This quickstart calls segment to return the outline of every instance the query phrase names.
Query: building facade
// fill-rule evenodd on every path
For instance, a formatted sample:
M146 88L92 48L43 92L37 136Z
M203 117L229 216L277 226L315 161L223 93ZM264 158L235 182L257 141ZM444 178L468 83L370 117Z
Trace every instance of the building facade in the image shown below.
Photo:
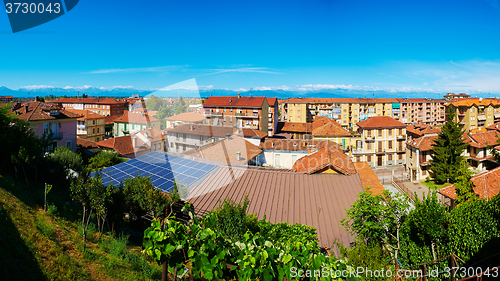
M283 101L282 107L284 112L282 113L284 121L288 122L307 123L313 122L315 116L323 116L328 117L336 121L344 128L352 130L357 130L357 122L362 121L375 116L386 116L399 118L399 102L395 99L376 99L344 98L293 98ZM396 109L393 113L393 108Z
M360 136L352 150L352 158L354 162L366 162L372 167L377 167L395 165L405 164L405 151L406 125L388 116L376 116L357 123L358 128L358 132Z
M268 99L264 97L241 97L238 93L238 97L228 97L212 96L205 100L203 104L206 125L207 124L214 126L227 126L239 128L250 128L268 132L269 120L269 108Z
M127 101L119 100L111 98L61 98L55 100L47 101L50 102L61 103L65 109L88 110L97 114L105 116L122 115L127 107Z
M167 136L167 143L169 152L183 153L190 150L195 149L222 140L227 137L233 135L235 129L231 127L205 125L191 124L183 124L174 128L166 130Z
M92 141L97 142L104 140L105 132L105 117L87 110L72 110L68 109L67 111L80 115L81 117L77 119L77 136L78 138Z
M27 101L25 102L12 105L11 109L14 114L19 115L18 118L22 120L27 121L34 130L36 135L41 136L49 136L51 141L50 148L54 148L63 146L75 151L77 146L77 119L81 116L63 109L60 105L50 103L46 103L38 101Z
M133 133L141 130L150 129L156 129L160 130L160 120L143 113L125 113L124 115L114 120L114 124L113 131L115 137L119 137L129 135Z
M450 101L447 105L452 108L455 113L455 121L457 122L467 131L480 128L484 128L492 125L495 123L500 121L500 100L494 99L489 99L475 98L473 99L458 99Z
M445 115L445 105L446 101L442 99L398 99L400 107L399 112L399 121L406 124L410 124L421 123L435 126L444 124L446 120Z

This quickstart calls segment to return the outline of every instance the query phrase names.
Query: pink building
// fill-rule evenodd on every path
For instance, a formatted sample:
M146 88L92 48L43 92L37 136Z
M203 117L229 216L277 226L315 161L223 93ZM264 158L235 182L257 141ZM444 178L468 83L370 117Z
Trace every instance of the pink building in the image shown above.
M54 147L64 146L74 151L76 150L77 144L77 119L80 115L64 110L61 105L53 103L46 103L38 101L29 101L27 102L14 104L11 111L16 114L19 119L27 121L31 125L38 136L47 135L52 135L51 139L52 141L51 147L56 148Z

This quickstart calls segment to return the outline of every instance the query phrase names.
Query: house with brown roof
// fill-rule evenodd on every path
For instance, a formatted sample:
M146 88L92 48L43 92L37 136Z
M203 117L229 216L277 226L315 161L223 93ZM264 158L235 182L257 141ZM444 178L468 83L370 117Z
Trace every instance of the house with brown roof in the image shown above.
M269 122L269 105L267 97L242 97L239 93L237 97L215 96L211 96L203 102L204 114L206 119L206 123L215 126L227 126L239 128L249 128L258 129L264 132L268 132Z
M97 145L102 149L108 149L113 150L119 154L119 156L131 159L155 151L165 152L165 137L160 129L145 129L130 134L130 135L112 138L97 142Z
M266 138L260 145L259 147L263 152L256 161L257 165L270 166L277 168L291 169L297 160L310 154L316 151L321 143L326 143L325 140L311 140L290 139Z
M456 99L450 101L447 106L452 108L455 113L455 121L457 122L467 131L474 129L488 127L495 123L500 122L500 100L496 99L470 98Z
M265 215L267 221L274 223L287 223L294 224L298 223L315 227L320 245L337 252L333 245L336 240L346 246L355 240L339 222L346 216L346 211L357 199L357 195L363 191L363 185L358 174L319 174L295 173L287 170L263 169L248 167L243 168L228 166L223 166L211 173L200 183L191 189L186 200L192 204L198 216L202 216L215 209L227 198L239 204L247 195L249 202L247 214L256 214L258 219L263 219Z
M146 129L160 129L160 120L149 116L147 112L145 113L134 113L126 111L123 115L118 118L114 120L114 124L113 131L115 137L125 136L138 131Z
M329 141L318 143L318 150L297 160L292 167L292 171L299 173L315 174L318 173L341 173L339 174L349 175L357 173L353 163L349 156L345 154L340 146L336 143Z
M104 140L105 132L105 117L101 115L92 112L88 110L80 110L68 109L68 111L77 114L81 116L81 117L77 119L77 136L79 139L83 139L98 142Z
M232 127L217 126L194 124L183 124L174 128L166 129L168 150L170 152L182 153L209 144L219 141L235 133L236 129Z
M357 123L360 139L356 141L356 144L352 150L352 157L355 162L367 162L370 166L375 167L406 164L405 153L406 125L403 123L388 116L375 116Z
M122 115L124 111L127 107L127 102L123 100L120 100L112 98L92 98L88 97L86 98L61 98L53 100L47 101L48 102L60 103L66 109L88 110L100 115L107 116L118 115Z
M6 103L10 102L14 100L14 97L12 96L0 96L0 103Z
M312 133L313 127L312 123L289 122L288 122L284 122L282 127L279 130L280 133L291 134L293 139L312 139Z
M494 169L480 174L474 175L471 179L474 185L473 189L475 194L481 199L490 199L496 195L500 193L500 166ZM445 203L452 208L456 206L455 202L456 196L456 190L454 185L450 185L439 190L439 193L446 197Z
M500 139L500 132L494 130L485 131L474 133L469 132L463 135L463 137L468 146L462 155L465 156L469 164L469 166L477 171L484 171L498 166L498 164L495 160L488 147L494 147L500 144L496 141Z
M24 101L26 102L11 104L11 113L18 115L18 119L23 120L28 122L38 136L50 136L52 142L51 147L52 148L63 146L75 151L77 144L77 119L81 116L64 109L60 104L40 102L41 101Z
M356 143L353 141L351 145L351 142L353 135L334 120L328 117L316 116L313 123L312 122L313 128L312 135L314 139L321 140L328 140L336 143L342 146L343 150L347 150L352 144Z
M165 118L166 122L166 128L173 128L179 125L184 124L203 124L205 118L203 114L195 112L185 112L187 113L182 113L172 116Z
M186 152L184 154L217 162L223 165L256 165L256 157L263 152L258 147L241 137L236 135L230 137L217 142L205 145Z

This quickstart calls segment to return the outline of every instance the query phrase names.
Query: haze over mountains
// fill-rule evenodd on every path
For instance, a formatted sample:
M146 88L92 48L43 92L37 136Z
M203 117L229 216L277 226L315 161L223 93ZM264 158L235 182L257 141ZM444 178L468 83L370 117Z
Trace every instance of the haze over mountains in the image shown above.
M333 89L309 90L262 90L242 91L222 89L212 89L194 90L178 89L158 91L149 90L142 90L126 87L119 87L111 89L93 87L71 88L44 87L36 88L21 88L16 91L3 86L0 89L0 96L13 96L17 98L23 98L39 96L73 96L85 94L92 97L104 96L113 97L129 97L133 95L139 95L143 97L153 92L158 96L169 97L198 97L205 98L211 96L234 96L240 93L245 96L257 96L278 97L281 99L296 97L339 98L351 97L360 98L442 98L447 92L438 93L434 92L424 92L373 90L343 89L339 88ZM486 92L481 94L472 94L472 96L489 97L494 97Z

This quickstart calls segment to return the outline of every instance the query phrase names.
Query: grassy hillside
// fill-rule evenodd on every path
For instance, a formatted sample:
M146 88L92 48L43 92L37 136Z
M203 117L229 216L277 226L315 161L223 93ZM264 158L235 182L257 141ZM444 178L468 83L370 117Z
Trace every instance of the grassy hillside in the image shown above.
M82 252L82 240L78 230L78 220L64 218L49 212L44 212L40 204L34 197L43 198L41 192L34 192L25 186L17 184L9 177L0 175L0 280L118 280L145 280L161 278L161 268L148 260L140 252L139 246L128 246L126 237L115 238L105 234L99 239L98 233L94 232L89 235L86 252ZM60 206L60 212L65 213L64 206ZM74 218L77 214L70 216L64 216Z

